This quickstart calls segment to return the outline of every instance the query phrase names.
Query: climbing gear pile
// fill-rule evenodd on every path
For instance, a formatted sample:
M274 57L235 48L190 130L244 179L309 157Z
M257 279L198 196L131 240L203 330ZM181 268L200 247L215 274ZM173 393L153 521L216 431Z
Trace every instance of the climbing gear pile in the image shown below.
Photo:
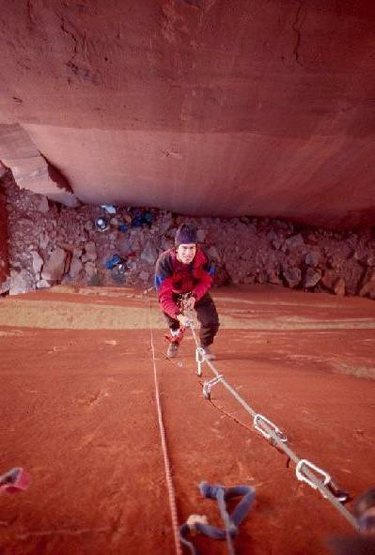
M98 231L103 232L109 229L109 222L108 218L104 217L100 217L95 220L95 227L97 230Z
M117 266L124 263L124 260L118 254L114 254L104 264L105 268L111 270Z

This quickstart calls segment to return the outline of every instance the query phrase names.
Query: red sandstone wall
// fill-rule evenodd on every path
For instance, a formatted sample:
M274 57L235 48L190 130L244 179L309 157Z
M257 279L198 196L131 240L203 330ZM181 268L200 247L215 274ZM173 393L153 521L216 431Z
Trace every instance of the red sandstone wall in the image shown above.
M6 209L5 196L2 191L0 185L0 285L5 280L8 275L9 270L8 263L8 254L7 241L8 237L7 232L7 214Z
M77 196L90 203L112 202L163 207L183 213L221 215L251 215L282 217L323 226L344 227L373 223L375 212L374 124L372 103L374 84L373 32L374 6L372 1L323 2L316 0L297 2L293 0L261 2L208 0L162 0L66 3L61 0L50 3L37 0L4 4L0 16L2 60L0 83L0 123L22 126L37 149L66 176Z

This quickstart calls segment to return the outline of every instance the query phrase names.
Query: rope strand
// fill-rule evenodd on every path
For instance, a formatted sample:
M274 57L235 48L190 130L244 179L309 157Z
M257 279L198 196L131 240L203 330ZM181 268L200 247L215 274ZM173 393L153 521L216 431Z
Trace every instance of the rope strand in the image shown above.
M154 340L152 327L151 326L151 304L148 298L149 312L149 322L150 340L152 356L154 376L155 394L156 403L160 436L163 456L165 475L167 485L171 519L173 530L176 555L182 555L182 550L180 542L179 531L177 508L175 489L173 483L171 465L169 460L165 429L160 398L160 392L156 366Z

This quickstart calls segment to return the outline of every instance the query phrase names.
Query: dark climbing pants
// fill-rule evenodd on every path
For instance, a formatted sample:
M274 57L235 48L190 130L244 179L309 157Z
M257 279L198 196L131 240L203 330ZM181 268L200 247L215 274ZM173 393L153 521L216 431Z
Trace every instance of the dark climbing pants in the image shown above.
M199 333L200 343L203 348L207 347L213 343L214 338L218 331L220 325L217 311L214 302L209 293L207 293L198 301L196 303L194 308L197 314L197 318L200 324L200 329ZM179 321L171 317L167 313L163 312L164 315L171 330L178 330L180 326ZM178 303L181 297L176 294L172 297Z

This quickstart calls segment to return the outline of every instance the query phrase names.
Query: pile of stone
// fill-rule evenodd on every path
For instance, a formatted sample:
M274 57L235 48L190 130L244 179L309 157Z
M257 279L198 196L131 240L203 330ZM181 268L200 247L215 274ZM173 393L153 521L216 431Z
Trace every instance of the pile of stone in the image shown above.
M144 289L152 286L155 263L160 252L173 246L173 238L178 225L183 222L194 222L198 229L198 236L216 267L216 285L268 283L317 292L328 291L338 295L361 295L375 299L375 240L370 231L356 232L336 232L313 228L302 228L285 221L246 217L238 218L188 218L160 210L105 206L84 206L69 208L50 201L45 197L18 188L9 174L2 178L7 200L10 276L1 286L1 292L13 294L49 287L54 284L63 283L78 285L132 285Z

